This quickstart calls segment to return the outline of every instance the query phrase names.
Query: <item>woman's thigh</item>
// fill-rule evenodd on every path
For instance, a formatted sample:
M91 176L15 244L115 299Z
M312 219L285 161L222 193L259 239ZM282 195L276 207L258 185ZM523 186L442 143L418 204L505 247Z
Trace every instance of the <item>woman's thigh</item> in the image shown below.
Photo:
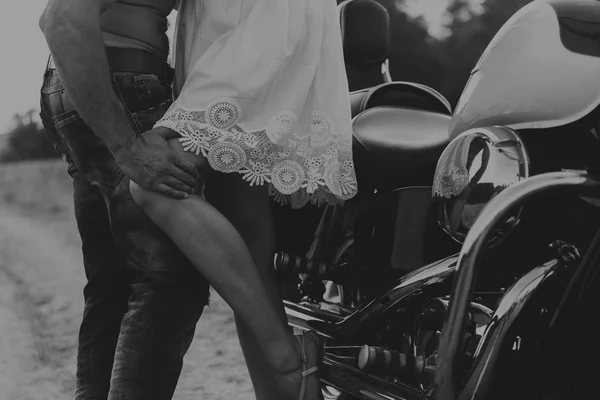
M240 173L225 173L215 172L210 166L208 161L202 154L198 155L184 150L178 139L169 139L169 146L186 160L194 164L200 173L200 182L206 183L205 195L208 201L232 223L242 236L248 245L258 246L266 249L273 240L273 223L271 213L271 203L269 195L269 189L267 185L258 185L250 186L249 182L245 181ZM255 249L260 252L264 250Z

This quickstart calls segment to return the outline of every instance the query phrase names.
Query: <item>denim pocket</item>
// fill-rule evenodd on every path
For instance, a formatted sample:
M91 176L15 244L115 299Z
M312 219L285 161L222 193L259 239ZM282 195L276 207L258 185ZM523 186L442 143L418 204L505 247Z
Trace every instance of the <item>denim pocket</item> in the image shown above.
M157 101L159 103L171 98L172 94L171 86L160 81L156 75L149 74L133 75L133 86L139 103L142 108L150 108L157 105Z
M135 113L159 106L163 102L172 100L172 91L170 85L160 80L156 75L124 72L115 72L113 75L113 84L125 107L131 113Z
M41 111L39 114L40 119L45 132L52 142L55 150L64 156L65 152L64 146L63 146L62 142L56 132L53 125L49 121L49 120L44 111L43 101L41 104Z
M92 184L101 184L109 186L117 186L123 177L123 173L118 166L113 156L101 140L86 123L76 110L72 110L53 117L53 122L57 132L65 146L74 163L77 167L86 177Z
M47 70L44 74L43 84L40 90L40 113L39 113L42 124L47 135L52 141L56 150L64 154L65 153L65 149L60 139L52 122L52 115L62 114L65 110L62 100L62 95L64 89L55 72L51 70Z

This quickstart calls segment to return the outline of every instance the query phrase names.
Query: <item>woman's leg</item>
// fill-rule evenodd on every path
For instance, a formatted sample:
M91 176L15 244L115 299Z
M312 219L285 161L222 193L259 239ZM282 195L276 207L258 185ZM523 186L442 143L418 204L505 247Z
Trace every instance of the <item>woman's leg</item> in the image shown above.
M154 222L165 231L236 313L236 316L244 322L255 338L264 357L265 364L273 373L272 377L276 386L280 389L279 393L270 391L268 398L277 399L296 399L300 386L302 365L298 345L287 325L281 318L281 303L273 299L272 290L259 273L241 236L230 222L200 195L191 196L185 200L176 200L142 188L132 183L131 190L134 198ZM178 140L169 141L172 148L204 170L208 167L205 159L184 151ZM318 382L309 386L309 399L317 398L319 392Z
M269 290L269 295L274 303L279 304L279 311L282 324L287 324L287 319L281 298L273 264L274 246L275 239L274 223L271 211L271 202L268 193L268 186L251 186L241 178L240 174L220 174L217 178L210 181L206 192L208 200L234 225L244 240L251 254L258 271ZM236 315L235 320L239 338L246 362L258 400L266 399L272 384L272 375L265 367L265 361L258 342L243 319Z

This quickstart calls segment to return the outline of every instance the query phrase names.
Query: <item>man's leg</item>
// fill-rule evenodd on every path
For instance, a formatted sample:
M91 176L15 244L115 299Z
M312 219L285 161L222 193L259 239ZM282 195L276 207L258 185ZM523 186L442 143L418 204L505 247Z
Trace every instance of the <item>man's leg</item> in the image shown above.
M176 387L182 369L183 359L193 339L196 325L208 301L209 291L208 283L201 277L175 245L143 212L133 200L129 191L129 180L124 177L117 187L103 189L109 206L111 225L115 240L119 245L129 267L136 272L128 310L123 319L113 368L109 400L171 399Z
M131 291L130 276L127 272L124 261L114 243L105 202L97 188L91 184L79 168L75 166L71 157L67 155L67 148L62 141L56 127L57 123L65 131L78 135L86 133L73 117L72 108L65 107L63 86L54 70L46 70L41 91L40 116L46 130L67 163L69 173L73 180L75 216L82 243L83 261L87 282L83 291L85 304L79 332L75 396L75 400L89 400L106 399L108 395L113 361L122 318L127 309L127 304Z
M124 177L115 185L107 185L98 181L98 187L103 193L109 212L113 236L125 259L128 267L135 274L132 295L129 301L128 310L123 319L114 363L108 400L144 400L148 399L165 400L171 399L180 375L184 357L193 339L196 325L208 301L210 287L174 244L149 218L134 201L129 190L129 179ZM170 85L150 76L133 76L129 74L116 74L115 79L116 89L130 113L136 128L140 134L151 129L156 121L163 116L170 104ZM115 183L110 179L104 179L104 182ZM116 166L113 159L109 157L111 164Z
M208 285L176 247L150 220L132 200L129 190L129 180L124 177L110 152L73 108L55 70L47 70L42 91L42 113L46 115L45 125L50 125L52 135L71 156L81 173L101 195L104 208L99 214L100 230L109 230L115 246L105 247L108 253L120 255L120 261L111 265L126 270L133 283L133 289L120 324L116 349L105 352L107 358L99 361L98 356L82 355L83 370L79 374L85 377L92 376L97 365L106 365L106 360L113 360L109 395L81 397L77 400L116 399L139 400L154 399L171 399L181 371L183 358L193 338L196 324L208 300ZM170 105L170 86L156 77L131 73L115 73L113 83L126 108L132 113L132 118L140 134L150 129ZM108 300L112 294L110 288L104 292L101 284L91 284L86 293ZM96 336L109 335L97 326L86 323L85 331L97 329ZM80 220L94 221L93 211L81 211ZM97 346L84 334L83 347L92 351ZM99 282L110 282L110 274L102 272ZM99 234L91 222L87 233L92 236ZM90 312L84 319L88 320L96 314ZM89 260L97 260L99 251Z
M123 316L127 310L128 300L131 294L130 276L125 269L124 261L114 243L110 229L105 203L97 188L91 185L74 166L70 171L73 178L75 215L82 243L83 259L87 281L84 291L85 306L79 333L77 361L76 400L106 399L110 388L110 380L116 346Z

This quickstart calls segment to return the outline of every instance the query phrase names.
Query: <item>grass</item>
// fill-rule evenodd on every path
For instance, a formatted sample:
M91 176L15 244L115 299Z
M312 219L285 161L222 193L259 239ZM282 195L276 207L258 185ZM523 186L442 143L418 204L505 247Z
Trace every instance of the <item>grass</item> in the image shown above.
M8 205L16 206L22 210L56 214L60 213L71 214L73 189L70 176L66 173L66 163L61 160L45 160L43 161L34 161L0 164L0 201Z

